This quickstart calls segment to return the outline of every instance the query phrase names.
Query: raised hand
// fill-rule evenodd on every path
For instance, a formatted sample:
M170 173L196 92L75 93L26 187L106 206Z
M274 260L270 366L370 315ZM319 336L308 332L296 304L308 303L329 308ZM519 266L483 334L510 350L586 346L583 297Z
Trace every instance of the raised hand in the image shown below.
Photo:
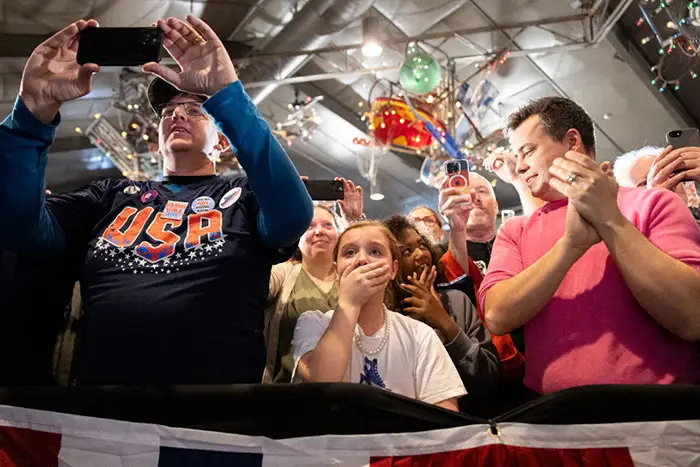
M346 221L351 222L361 218L363 214L363 190L361 186L355 184L351 181L337 176L335 180L343 181L344 188L344 196L343 200L339 200L338 204Z
M453 324L451 319L434 290L433 285L436 273L434 266L429 273L425 269L420 276L416 274L407 277L408 283L402 283L400 287L412 295L410 297L403 299L403 303L407 305L404 309L405 313L414 318L426 322L434 327L442 329L449 327Z
M513 153L503 148L497 148L484 160L483 165L487 170L496 174L503 182L511 184L519 180L519 176L516 171L516 162Z
M464 193L461 189L448 187L440 189L439 200L439 210L443 216L447 218L450 228L462 231L465 229L471 210L474 206L474 196L470 189Z
M660 155L656 157L649 172L647 180L647 187L657 187L675 191L678 184L685 181L693 181L700 182L700 148L696 147L683 147L675 150L669 145Z
M92 19L87 21L80 20L71 24L42 43L31 54L24 68L20 88L20 97L29 110L40 120L46 123L51 122L57 113L62 103L79 98L89 93L91 89L92 74L99 71L99 66L95 64L86 64L81 66L77 62L77 55L79 32L88 27L97 27L98 23Z
M170 18L166 20L158 20L157 25L164 33L164 39L163 44L165 48L180 67L181 71L177 72L160 64L153 62L144 65L143 70L160 77L174 86L181 91L200 95L211 96L228 85L238 80L233 64L228 53L223 44L214 31L200 19L188 14L187 22L174 18Z

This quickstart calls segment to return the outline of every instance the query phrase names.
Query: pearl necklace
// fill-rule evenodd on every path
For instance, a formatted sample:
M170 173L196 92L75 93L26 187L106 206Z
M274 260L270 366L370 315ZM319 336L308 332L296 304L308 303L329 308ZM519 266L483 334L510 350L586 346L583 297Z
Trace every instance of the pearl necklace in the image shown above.
M360 334L359 332L355 334L354 339L355 343L361 352L366 355L375 355L379 353L385 346L388 340L389 335L390 331L390 322L388 314L385 308L384 312L385 314L385 325L384 334L381 341L377 347L371 351L366 348L362 343L360 339Z

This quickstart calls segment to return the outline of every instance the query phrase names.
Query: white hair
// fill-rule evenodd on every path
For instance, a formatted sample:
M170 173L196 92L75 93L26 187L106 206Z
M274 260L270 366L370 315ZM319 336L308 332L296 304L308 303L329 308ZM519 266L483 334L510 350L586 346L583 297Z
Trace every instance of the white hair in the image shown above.
M615 178L619 183L623 177L630 172L635 163L643 157L648 157L650 156L655 157L659 155L663 152L664 148L653 146L647 146L630 151L619 156L614 160L613 173Z

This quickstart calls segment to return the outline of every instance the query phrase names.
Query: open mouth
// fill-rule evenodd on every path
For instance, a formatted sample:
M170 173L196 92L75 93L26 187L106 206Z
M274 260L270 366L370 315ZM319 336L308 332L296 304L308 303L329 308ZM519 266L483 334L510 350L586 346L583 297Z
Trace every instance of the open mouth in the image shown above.
M189 135L190 133L189 131L182 127L173 127L172 129L171 127L170 135L172 136L176 136Z

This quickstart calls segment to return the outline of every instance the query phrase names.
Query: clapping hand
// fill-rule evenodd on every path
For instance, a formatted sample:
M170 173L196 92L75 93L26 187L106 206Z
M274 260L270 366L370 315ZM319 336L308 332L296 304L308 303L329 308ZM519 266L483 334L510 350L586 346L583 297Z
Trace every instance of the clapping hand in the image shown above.
M612 177L591 158L575 151L568 151L563 158L556 158L548 171L553 175L550 181L551 186L566 196L583 218L595 227L601 227L606 223L618 221L622 216L617 203L618 184Z
M168 82L181 91L189 93L210 96L232 83L238 80L234 67L229 55L222 42L210 26L200 19L191 15L187 15L187 22L174 18L170 18L166 20L158 20L157 25L164 33L164 47L180 67L181 71L177 72L158 63L151 62L144 65L143 70L158 76Z

